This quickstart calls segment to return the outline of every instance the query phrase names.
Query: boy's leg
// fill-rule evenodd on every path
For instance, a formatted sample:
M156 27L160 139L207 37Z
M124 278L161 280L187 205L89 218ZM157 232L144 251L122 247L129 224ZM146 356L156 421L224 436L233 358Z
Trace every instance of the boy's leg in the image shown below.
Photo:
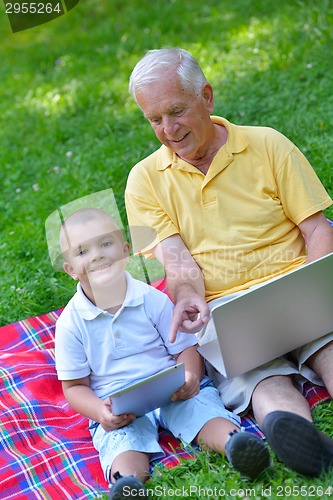
M127 451L118 455L114 460L112 464L111 475L110 481L114 483L113 475L117 472L122 476L133 476L142 482L146 481L149 475L149 454L135 451Z
M112 465L110 481L112 483L110 487L109 500L120 500L129 498L148 497L148 493L143 483L148 479L149 469L149 455L146 453L134 451L125 451L127 452L120 453L114 460Z
M195 441L201 448L206 449L211 449L221 454L225 454L225 446L228 439L230 433L234 431L239 431L239 427L235 426L232 422L224 418L220 417L208 421L202 428L196 436Z
M199 444L202 448L211 449L221 454L226 454L230 464L242 474L247 476L254 477L270 464L269 453L262 439L248 432L240 432L240 417L225 409L216 388L207 385L199 394L187 400L175 402L161 409L161 425L171 431L175 437L179 438L188 444L194 441Z
M237 432L240 430L232 424L227 419L221 418L215 418L207 422L200 431L196 438L196 442L204 449L211 449L219 453L226 455L231 465L243 475L254 478L270 465L270 459L268 450L264 442L257 436L248 432Z
M114 474L118 473L116 484L119 488L119 477L126 477L135 476L141 483L147 479L149 472L149 459L161 457L164 453L158 442L158 424L155 418L151 414L137 418L129 425L120 429L109 432L106 432L100 424L93 432L93 443L99 454L101 464L105 478L109 482L115 482ZM112 489L116 489L115 485Z

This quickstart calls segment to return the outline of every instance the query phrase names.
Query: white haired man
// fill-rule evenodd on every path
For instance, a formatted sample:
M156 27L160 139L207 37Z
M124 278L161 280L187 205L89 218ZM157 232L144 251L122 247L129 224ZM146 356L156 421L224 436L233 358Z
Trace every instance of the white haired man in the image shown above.
M136 65L130 79L130 91L163 145L131 170L126 187L126 206L130 226L154 228L157 237L149 239L133 232L132 236L135 252L157 257L164 265L169 286L175 305L170 338L174 339L178 329L187 332L199 332L200 343L204 343L211 328L210 307L251 287L333 252L333 231L323 212L332 202L308 161L291 141L275 130L265 127L236 126L222 117L213 116L213 89L195 59L184 49L162 49L149 51ZM333 332L292 352L294 361L281 357L239 377L228 380L207 364L208 373L213 376L224 405L243 415L251 405L255 416L277 456L287 465L300 473L315 476L333 466L333 441L318 431L313 423L310 408L297 383L306 379L322 385L333 395Z

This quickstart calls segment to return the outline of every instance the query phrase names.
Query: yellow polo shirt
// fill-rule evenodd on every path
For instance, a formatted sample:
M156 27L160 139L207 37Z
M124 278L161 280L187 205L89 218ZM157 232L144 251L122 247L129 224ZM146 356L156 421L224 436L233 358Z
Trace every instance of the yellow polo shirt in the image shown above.
M247 288L297 267L305 262L306 250L303 237L297 225L309 216L328 207L333 203L307 160L292 142L274 129L263 127L237 126L220 117L212 117L213 122L226 126L228 133L228 140L215 157L206 175L202 174L198 169L177 157L172 151L163 145L157 151L134 166L129 175L125 195L126 207L130 227L143 228L132 232L134 252L151 256L151 250L158 242L178 233L202 271L204 276L207 301Z

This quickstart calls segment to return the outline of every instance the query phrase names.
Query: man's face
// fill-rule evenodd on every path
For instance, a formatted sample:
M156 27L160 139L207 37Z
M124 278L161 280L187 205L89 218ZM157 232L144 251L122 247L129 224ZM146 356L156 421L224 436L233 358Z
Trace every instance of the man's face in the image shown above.
M79 280L84 288L93 289L109 286L115 281L124 270L129 253L129 245L123 241L120 231L115 229L115 227L106 220L102 221L91 220L87 222L71 225L68 229L67 235L70 247L66 252L66 256L65 271L75 279Z
M211 143L213 131L213 125L209 116L213 111L213 93L210 83L204 83L200 95L183 88L174 72L170 72L160 76L159 80L146 85L136 93L136 97L139 105L154 130L156 135L160 142L190 163L199 159L204 155Z

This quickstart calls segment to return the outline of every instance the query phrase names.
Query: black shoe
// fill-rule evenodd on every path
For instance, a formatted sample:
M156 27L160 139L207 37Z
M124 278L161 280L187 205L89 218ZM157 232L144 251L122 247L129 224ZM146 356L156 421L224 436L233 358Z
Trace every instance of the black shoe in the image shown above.
M247 432L240 432L234 431L229 434L229 437L226 444L226 456L232 466L244 476L251 478L255 478L257 476L266 468L270 465L270 458L268 449L262 439L251 433Z
M149 498L148 493L142 482L137 479L133 476L121 476L118 471L112 476L117 480L111 487L109 495L109 500L115 500L130 499L135 498L137 499L142 497Z
M316 429L315 425L301 416L289 412L281 411L274 411L265 417L262 428L268 442L279 459L286 465L295 471L305 475L314 476L318 476L321 472L326 471L333 466L333 440L323 433Z

